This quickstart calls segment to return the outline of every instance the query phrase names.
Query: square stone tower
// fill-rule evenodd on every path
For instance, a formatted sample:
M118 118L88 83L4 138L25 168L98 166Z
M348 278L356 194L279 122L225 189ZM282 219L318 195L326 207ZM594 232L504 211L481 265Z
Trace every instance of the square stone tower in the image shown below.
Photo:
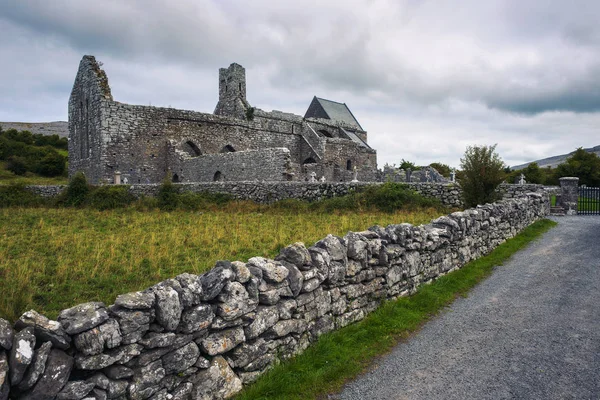
M240 65L236 63L232 63L228 68L223 68L219 69L219 100L213 114L233 117L241 119L246 119L246 112L250 105L246 98L246 80L245 69Z

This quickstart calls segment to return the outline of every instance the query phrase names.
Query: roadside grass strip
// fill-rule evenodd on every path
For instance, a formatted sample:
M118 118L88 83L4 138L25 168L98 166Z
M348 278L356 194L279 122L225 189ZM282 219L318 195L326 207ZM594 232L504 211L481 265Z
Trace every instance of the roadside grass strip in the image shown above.
M328 393L339 391L345 382L365 371L375 358L388 352L397 344L419 330L421 326L460 296L466 296L471 288L491 274L495 266L500 266L513 255L554 226L556 222L545 219L536 222L523 230L520 234L500 245L486 256L468 263L461 269L437 279L431 284L421 286L416 294L393 301L386 302L362 321L324 335L303 353L276 366L243 391L235 398L239 400L274 399L303 399L326 398Z

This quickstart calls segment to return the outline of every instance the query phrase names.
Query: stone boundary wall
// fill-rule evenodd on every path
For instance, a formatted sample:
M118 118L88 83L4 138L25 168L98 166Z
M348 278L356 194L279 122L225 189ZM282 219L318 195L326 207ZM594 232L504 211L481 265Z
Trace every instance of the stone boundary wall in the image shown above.
M110 307L98 302L81 304L61 312L54 322L32 310L25 313L13 326L0 318L0 398L44 399L223 399L233 395L276 363L301 352L321 335L360 320L379 307L382 301L414 293L420 285L461 267L491 250L549 212L548 196L532 192L524 197L486 205L441 217L426 225L414 226L406 223L384 227L374 226L363 232L350 232L342 238L329 235L308 249L301 242L285 247L274 260L254 256L246 262L220 261L209 271L199 276L185 273L142 291L120 295Z
M248 181L244 182L213 182L181 183L176 185L184 191L196 192L223 193L229 194L238 199L251 200L261 203L268 203L291 198L313 201L347 194L351 191L360 189L371 185L382 185L382 182L326 182L322 183L298 182L279 182ZM424 196L439 199L443 205L451 207L463 207L462 188L456 183L416 182L410 183L403 183ZM502 198L516 198L530 192L547 193L558 193L561 188L532 184L519 185L507 184L501 184L498 191L502 194ZM155 196L158 192L160 184L136 184L130 186L130 191L135 197L148 196ZM65 186L39 185L41 186L28 186L29 190L45 197L54 197L61 193Z
M268 203L291 198L313 201L332 197L345 195L354 190L359 190L367 186L384 184L380 182L335 182L314 183L306 182L279 182L247 181L245 182L214 182L180 183L175 185L184 191L195 192L224 193L229 194L238 199L251 200L261 203ZM457 207L462 206L462 190L458 184L446 183L405 183L412 189L425 196L437 198L446 206ZM148 196L155 196L158 192L160 184L136 184L130 186L130 191L135 197ZM32 186L26 187L31 191L45 197L53 197L61 193L65 186L61 185L56 186L46 185Z
M497 190L502 194L502 199L512 198L516 198L521 197L526 194L531 192L551 194L555 194L560 192L560 186L546 186L539 184L524 184L520 185L516 184L501 184Z

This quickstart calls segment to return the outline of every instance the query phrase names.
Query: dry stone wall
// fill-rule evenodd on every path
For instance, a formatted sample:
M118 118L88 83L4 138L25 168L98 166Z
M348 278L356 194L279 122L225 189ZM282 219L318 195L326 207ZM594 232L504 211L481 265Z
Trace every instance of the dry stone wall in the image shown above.
M97 302L81 304L61 312L55 322L33 311L26 312L13 326L0 319L0 400L11 397L27 399L223 399L233 395L276 363L303 351L322 334L361 320L386 300L414 293L420 285L454 270L483 255L549 212L548 196L533 192L523 197L453 213L421 226L406 224L372 227L362 232L350 232L342 238L329 235L307 249L301 242L285 247L274 260L254 256L246 262L220 261L209 271L199 276L185 273L144 290L118 296L112 306Z
M204 192L229 194L238 199L251 200L261 203L267 203L292 198L310 201L315 201L327 198L346 195L351 192L372 185L383 185L381 182L281 182L256 181L233 181L229 182L201 182L176 184L181 190L198 193ZM444 205L450 207L463 207L462 188L456 183L426 182L403 183L408 187L424 196L437 199ZM533 184L518 185L508 184L501 184L498 189L503 199L517 198L531 192L547 194L560 192L560 188ZM130 186L129 190L135 197L148 196L155 196L158 192L160 185L156 184L138 184ZM54 197L64 190L64 185L27 186L29 190L45 197ZM281 149L274 149L269 153L273 160L278 159L277 163L273 161L274 165L279 164L282 168L270 170L272 174L284 174L287 169L286 162L286 152ZM238 168L246 168L258 159L249 151L248 160L248 165L239 164Z
M346 195L352 191L359 190L372 185L383 185L379 182L317 182L313 183L307 182L271 182L248 181L244 182L200 182L175 184L183 191L195 192L222 193L229 194L238 199L251 200L261 203L269 203L280 200L293 198L310 201L315 201L327 198ZM459 185L451 183L406 183L410 188L425 196L439 199L444 205L452 207L460 207L462 203L462 191ZM129 190L135 197L148 196L154 196L158 193L160 185L156 184L138 184L129 186ZM65 186L27 186L29 190L45 197L54 197L64 190ZM282 153L275 152L272 154L277 155Z

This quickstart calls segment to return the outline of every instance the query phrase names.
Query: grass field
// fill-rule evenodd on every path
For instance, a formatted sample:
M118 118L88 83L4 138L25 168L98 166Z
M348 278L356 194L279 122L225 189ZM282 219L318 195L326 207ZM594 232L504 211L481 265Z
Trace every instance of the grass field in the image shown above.
M331 213L277 209L240 202L233 202L219 210L204 212L185 212L137 211L131 208L109 211L97 211L86 209L35 208L31 209L12 208L0 209L0 317L15 321L24 311L32 308L54 319L60 310L86 301L103 301L108 304L119 294L142 289L183 272L200 273L212 267L217 260L245 260L253 256L275 256L281 247L301 240L308 246L330 233L343 235L349 230L360 231L377 224L382 225L405 222L416 224L426 223L440 215L440 211L433 209L410 212L387 213L372 211L353 213Z

